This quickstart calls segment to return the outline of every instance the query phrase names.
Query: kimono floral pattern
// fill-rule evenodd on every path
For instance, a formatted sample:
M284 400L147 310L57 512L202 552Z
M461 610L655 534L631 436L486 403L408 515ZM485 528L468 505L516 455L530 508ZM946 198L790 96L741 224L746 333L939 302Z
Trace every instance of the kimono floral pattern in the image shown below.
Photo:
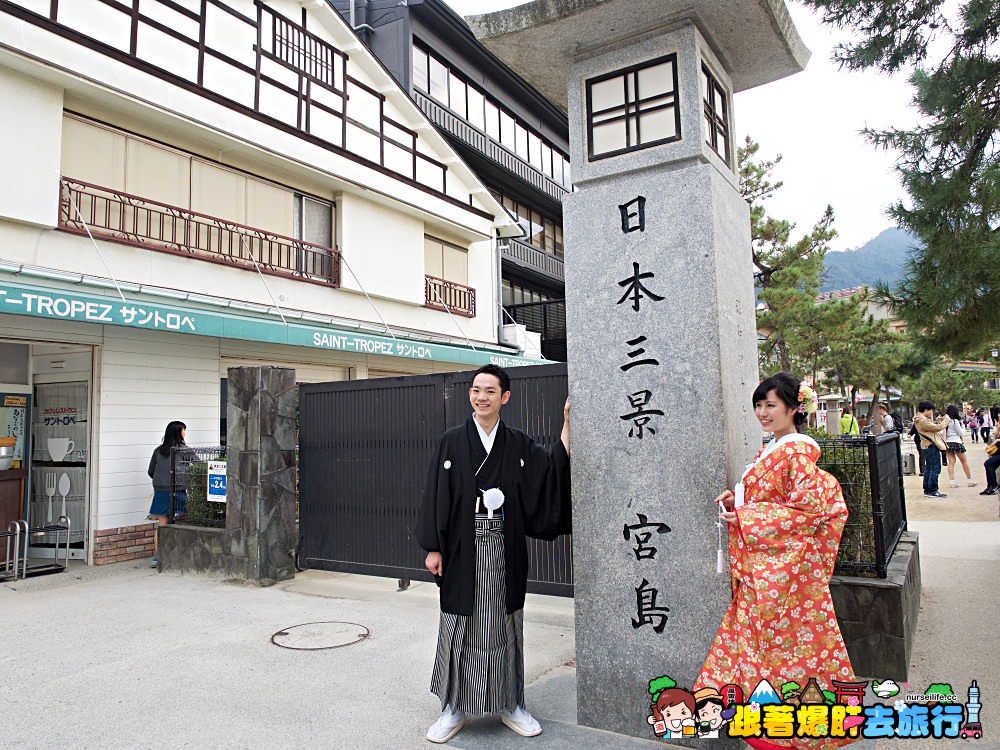
M840 540L848 511L837 479L815 465L821 451L812 441L796 440L779 445L755 465L744 479L745 505L736 510L738 525L730 528L729 543L733 597L695 685L717 687L732 683L739 685L749 694L763 678L776 689L789 680L804 684L811 677L817 677L824 688L832 689L831 680L853 681L854 675L835 615L829 587ZM852 741L843 739L782 740L774 737L768 741L778 745L826 750Z

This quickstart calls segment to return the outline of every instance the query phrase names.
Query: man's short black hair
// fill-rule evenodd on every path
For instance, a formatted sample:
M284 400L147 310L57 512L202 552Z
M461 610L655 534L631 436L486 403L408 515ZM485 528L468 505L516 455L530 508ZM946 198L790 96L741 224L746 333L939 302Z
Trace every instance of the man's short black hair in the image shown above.
M506 392L510 392L510 377L504 369L494 364L490 363L482 366L474 372L473 380L480 374L486 374L494 376L499 380L501 391L501 395Z
M918 412L923 412L929 409L932 410L936 408L933 402L928 400L920 401L917 408Z

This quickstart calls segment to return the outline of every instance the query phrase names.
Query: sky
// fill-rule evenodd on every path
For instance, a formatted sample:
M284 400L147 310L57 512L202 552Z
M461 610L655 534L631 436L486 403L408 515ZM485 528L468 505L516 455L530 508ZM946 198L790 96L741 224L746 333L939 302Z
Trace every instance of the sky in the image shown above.
M911 127L916 121L916 113L910 106L912 92L904 74L890 77L883 74L841 71L830 59L836 43L849 38L849 33L823 25L818 15L793 0L786 3L800 35L813 54L804 72L736 95L733 103L736 143L741 144L747 134L761 145L758 158L770 159L781 153L783 158L774 175L785 184L765 205L770 215L796 223L792 241L811 229L828 204L833 206L838 237L831 242L832 251L857 248L894 223L885 215L886 207L905 196L894 170L895 155L874 149L859 132L864 128ZM446 0L458 12L467 15L518 6L523 0Z

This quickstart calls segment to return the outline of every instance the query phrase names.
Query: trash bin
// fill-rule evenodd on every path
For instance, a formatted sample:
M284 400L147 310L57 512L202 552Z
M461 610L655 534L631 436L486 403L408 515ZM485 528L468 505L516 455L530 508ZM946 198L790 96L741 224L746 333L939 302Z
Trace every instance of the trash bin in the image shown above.
M907 476L916 474L916 455L911 453L902 454L902 473Z

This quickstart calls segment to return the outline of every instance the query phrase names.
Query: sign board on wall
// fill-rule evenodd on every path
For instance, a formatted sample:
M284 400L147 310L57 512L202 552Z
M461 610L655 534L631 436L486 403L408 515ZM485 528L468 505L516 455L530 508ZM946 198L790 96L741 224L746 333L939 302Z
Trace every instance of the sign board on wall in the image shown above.
M226 503L227 475L227 462L209 461L207 469L207 501Z
M380 335L347 331L331 327L273 320L228 311L217 312L196 308L162 304L139 300L124 302L112 297L0 282L0 313L181 333L349 352L363 354L477 365L491 363L504 367L544 364L549 360L510 355L500 352L413 340L402 340Z

